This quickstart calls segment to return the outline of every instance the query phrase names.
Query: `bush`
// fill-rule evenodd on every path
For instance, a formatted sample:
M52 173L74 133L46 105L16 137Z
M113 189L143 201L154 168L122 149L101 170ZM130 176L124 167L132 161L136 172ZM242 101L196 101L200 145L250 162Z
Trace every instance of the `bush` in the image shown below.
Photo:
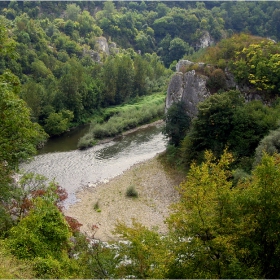
M207 81L207 86L210 90L213 93L226 88L226 77L224 71L220 69L215 69L210 75L208 80Z
M19 260L12 256L3 240L1 240L0 243L0 279L30 279L35 278L35 274L32 268L31 262L27 261Z
M256 149L254 166L260 163L262 158L263 154L266 153L269 155L272 155L280 152L280 129L278 129L273 131L272 131L265 137L261 141L258 147Z
M84 136L79 139L78 144L78 148L81 149L85 149L89 147L91 147L95 145L97 141L93 138L91 134L85 134Z
M233 186L236 186L239 182L243 182L251 176L242 169L239 168L237 169L233 172Z
M99 201L95 202L95 203L93 207L96 212L101 212L100 206L99 205Z
M71 233L68 225L61 212L52 203L41 198L36 198L34 202L34 207L25 218L24 218L15 226L10 230L9 235L8 244L12 254L21 259L32 259L36 257L43 257L41 258L49 257L60 258L70 245L69 240Z
M60 263L58 260L51 258L53 257L43 258L39 257L34 260L34 269L36 272L36 277L41 278L64 278L63 272L63 268L62 268Z
M126 191L126 196L128 197L132 197L136 198L138 197L138 193L133 185L132 185L128 187Z
M188 116L184 107L184 103L182 102L176 102L178 103L173 103L168 110L167 113L165 117L166 124L163 130L163 132L169 139L169 144L178 147L180 143L183 139L185 137L186 133L190 126L191 122L191 120L189 116Z

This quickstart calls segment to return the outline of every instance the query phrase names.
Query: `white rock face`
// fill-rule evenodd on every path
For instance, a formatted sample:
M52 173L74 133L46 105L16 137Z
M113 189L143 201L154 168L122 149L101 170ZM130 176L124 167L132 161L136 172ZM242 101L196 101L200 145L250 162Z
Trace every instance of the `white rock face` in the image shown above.
M200 39L200 43L196 46L199 48L205 48L211 46L214 42L214 41L211 37L208 31L205 31L201 38Z
M109 54L109 48L107 40L105 37L100 37L96 38L96 46L99 51L103 51L102 52L107 54L108 56Z
M208 77L197 73L193 70L187 72L184 74L180 72L176 72L172 77L168 87L167 93L165 110L167 111L171 105L175 102L179 102L180 101L184 102L186 111L188 115L192 118L196 116L198 112L197 107L199 102L204 100L211 95L206 86L206 84ZM188 61L188 63L193 63Z
M186 66L187 67L193 65L194 63L188 60L180 60L176 65L176 72L179 72L182 67L182 66Z

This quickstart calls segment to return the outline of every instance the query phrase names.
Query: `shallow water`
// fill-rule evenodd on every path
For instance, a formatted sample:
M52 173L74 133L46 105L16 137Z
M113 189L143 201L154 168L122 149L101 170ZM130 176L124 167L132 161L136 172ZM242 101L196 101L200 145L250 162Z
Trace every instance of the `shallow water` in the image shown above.
M87 150L75 150L64 152L60 151L54 152L49 152L36 156L32 162L21 164L21 169L27 172L34 172L45 176L50 179L54 179L62 187L66 189L69 195L65 205L68 205L76 201L75 192L81 188L87 186L94 187L94 184L108 180L120 174L135 164L147 160L164 151L166 146L166 138L161 134L162 126L157 124L156 126L148 127L122 137L121 139L104 144L97 145Z

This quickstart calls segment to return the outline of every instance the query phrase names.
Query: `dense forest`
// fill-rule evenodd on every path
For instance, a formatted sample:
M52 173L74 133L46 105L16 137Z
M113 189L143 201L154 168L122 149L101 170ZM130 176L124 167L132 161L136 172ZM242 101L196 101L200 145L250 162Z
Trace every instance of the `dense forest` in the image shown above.
M163 2L89 1L72 2L38 1L2 1L0 5L0 247L0 278L280 278L279 201L280 192L279 137L280 46L278 42L280 34L280 2L233 2L207 1L203 2L167 1ZM132 228L120 223L116 224L116 233L128 242L109 244L91 240L79 231L80 225L78 221L63 214L62 205L68 194L57 183L35 174L16 175L21 162L35 155L37 150L48 138L62 133L80 124L92 121L90 133L80 144L81 148L93 145L96 139L114 135L132 127L163 117L165 91L176 64L182 58L206 63L205 69L189 68L180 71L193 70L208 77L207 85L212 95L198 106L198 116L192 119L184 113L182 103L174 103L165 116L166 124L164 130L169 139L167 150L163 158L164 163L183 169L187 179L179 186L180 201L173 205L172 213L168 219L169 233L163 236L156 231L148 229L135 221ZM225 73L230 70L240 89L227 89L225 85ZM244 88L261 99L248 102L243 93ZM106 42L108 50L102 48ZM132 106L133 114L128 110Z

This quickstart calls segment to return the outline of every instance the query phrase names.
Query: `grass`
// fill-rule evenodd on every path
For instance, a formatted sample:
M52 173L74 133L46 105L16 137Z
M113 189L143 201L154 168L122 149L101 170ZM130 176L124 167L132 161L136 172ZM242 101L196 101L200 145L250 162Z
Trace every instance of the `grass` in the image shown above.
M136 198L138 197L138 193L133 185L131 185L127 188L126 192L126 196L129 197Z
M161 93L147 96L134 100L134 104L126 104L122 106L113 107L105 109L103 113L103 123L93 119L92 123L88 133L82 137L79 141L78 146L79 149L83 149L92 146L97 143L97 139L102 139L104 138L117 136L123 132L141 125L146 124L163 117L164 112L165 100L165 95Z
M94 206L94 210L97 212L101 212L101 210L99 206L99 201L98 201L96 202L95 202Z

